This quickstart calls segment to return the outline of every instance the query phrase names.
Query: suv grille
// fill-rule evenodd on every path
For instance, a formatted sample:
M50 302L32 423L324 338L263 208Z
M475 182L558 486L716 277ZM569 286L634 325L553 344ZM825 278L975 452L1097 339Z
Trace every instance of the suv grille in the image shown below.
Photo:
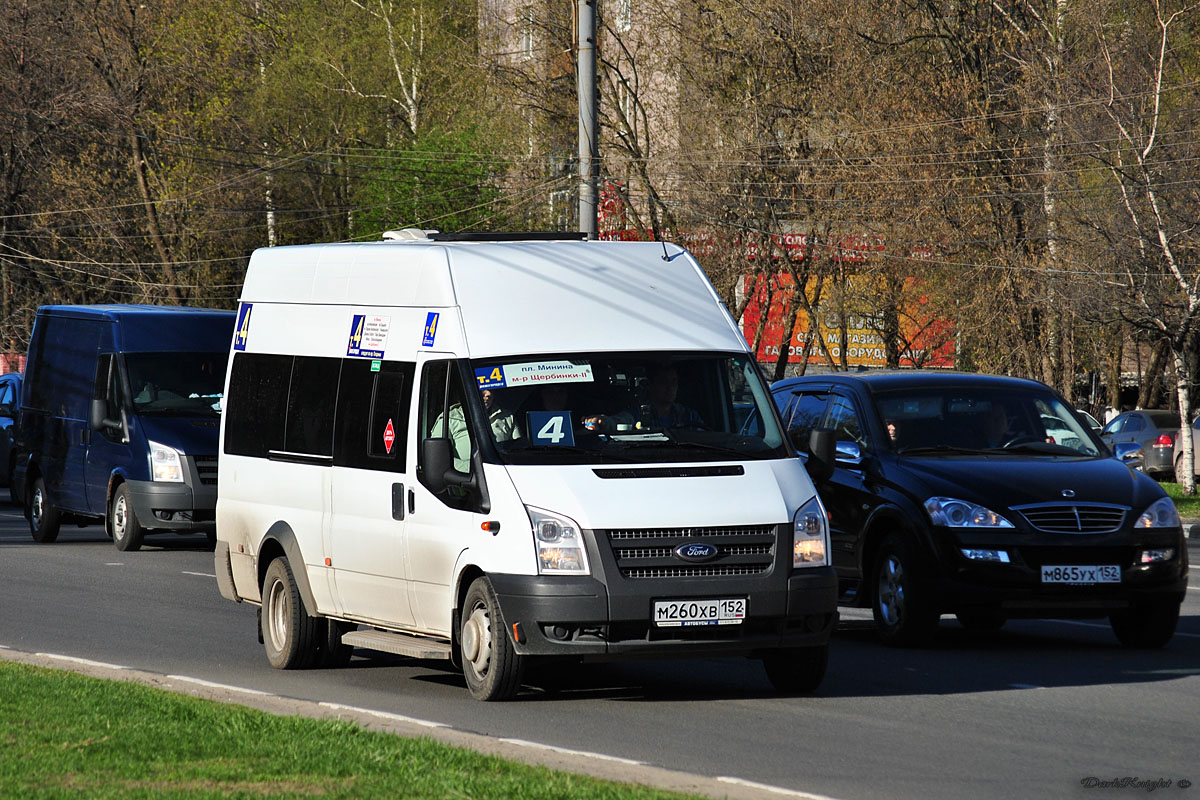
M1047 504L1017 508L1031 526L1041 531L1055 533L1104 533L1118 530L1122 525L1127 509L1121 506L1101 505Z
M767 574L771 571L774 561L778 526L645 529L616 529L606 531L608 541L622 575L631 579L662 578L703 578ZM717 552L710 560L699 562L688 561L675 556L674 551L679 545L705 543L715 546Z
M195 467L201 484L206 485L217 485L217 480L218 460L217 456L194 456Z

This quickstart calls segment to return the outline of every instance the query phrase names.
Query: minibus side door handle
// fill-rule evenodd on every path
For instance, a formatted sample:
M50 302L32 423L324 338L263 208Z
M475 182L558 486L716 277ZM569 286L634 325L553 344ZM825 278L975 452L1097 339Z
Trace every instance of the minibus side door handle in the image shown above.
M395 482L392 486L392 516L394 520L400 521L405 518L405 497L404 484Z

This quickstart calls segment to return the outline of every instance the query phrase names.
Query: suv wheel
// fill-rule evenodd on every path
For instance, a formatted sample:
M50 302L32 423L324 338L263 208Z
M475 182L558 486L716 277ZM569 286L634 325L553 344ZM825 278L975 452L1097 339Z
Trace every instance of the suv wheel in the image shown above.
M918 646L926 644L932 639L940 617L931 601L929 583L925 576L926 569L905 537L894 534L886 539L878 552L873 573L875 592L873 612L877 633L882 642L891 646Z
M1110 620L1113 631L1122 645L1129 648L1156 649L1165 646L1173 636L1178 622L1181 602L1169 601L1145 604L1112 614Z

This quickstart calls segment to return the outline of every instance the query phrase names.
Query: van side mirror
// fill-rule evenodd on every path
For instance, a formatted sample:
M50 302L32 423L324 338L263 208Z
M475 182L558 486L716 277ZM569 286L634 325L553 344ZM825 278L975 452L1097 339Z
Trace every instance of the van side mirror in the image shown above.
M103 398L92 398L90 408L90 425L93 430L101 432L110 432L119 433L124 441L128 441L128 434L124 414L118 418L114 419L107 416L109 410L107 400Z
M811 433L809 439L809 454L806 463L806 468L814 484L824 483L832 475L834 466L836 449L836 431L829 429L814 429Z

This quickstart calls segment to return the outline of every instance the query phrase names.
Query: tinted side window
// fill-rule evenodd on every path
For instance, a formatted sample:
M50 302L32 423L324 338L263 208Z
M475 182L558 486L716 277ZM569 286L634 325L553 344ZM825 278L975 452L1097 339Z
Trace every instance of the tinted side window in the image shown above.
M785 420L787 425L789 437L798 450L805 453L809 452L809 440L811 432L819 425L824 414L828 399L828 395L823 393L802 393L796 395L789 407Z
M1132 416L1127 419L1123 428L1122 427L1122 432L1134 432L1142 430L1144 427L1144 421L1139 417Z
M333 456L334 414L342 359L332 358L297 356L293 364L288 394L284 450L291 453L326 456Z
M861 423L851 401L847 398L836 396L832 400L826 427L836 430L836 440L841 441L851 441L865 446L865 440Z
M338 400L336 446L333 463L340 466L401 472L406 470L407 440L407 426L415 365L408 363L382 362L377 371L372 371L372 362L364 359L344 359ZM390 444L387 432L390 424L391 429Z
M235 353L226 407L224 452L234 455L266 457L269 449L283 449L287 405L283 400L287 395L292 369L293 356L250 353Z
M30 378L28 394L30 406L57 415L80 419L86 419L96 368L96 361L100 340L108 323L90 320L45 316L36 322L36 352L32 363L27 367Z

